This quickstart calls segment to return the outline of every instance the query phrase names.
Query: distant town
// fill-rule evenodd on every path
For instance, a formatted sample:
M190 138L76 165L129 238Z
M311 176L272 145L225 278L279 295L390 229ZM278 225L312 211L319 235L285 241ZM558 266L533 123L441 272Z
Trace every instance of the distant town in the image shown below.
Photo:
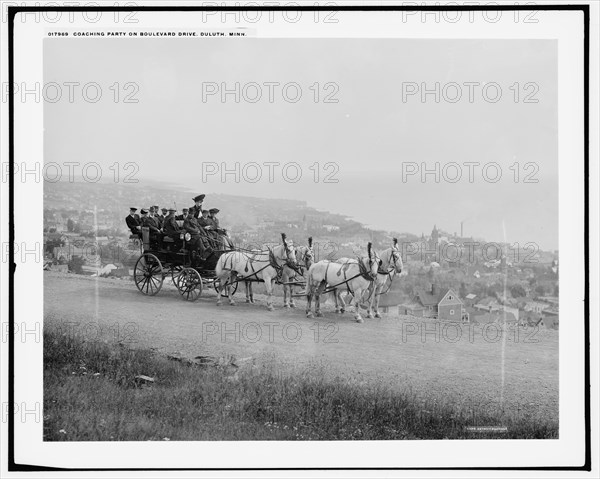
M221 224L228 229L235 244L250 248L277 241L278 234L283 231L298 244L305 244L309 236L313 237L316 260L353 256L364 250L367 242L371 240L377 252L392 246L393 238L397 238L404 264L404 273L381 300L380 305L385 313L444 321L455 321L463 323L497 323L558 329L559 288L558 283L558 251L541 251L535 243L511 244L471 236L465 233L463 224L458 225L455 232L443 231L434 223L430 232L413 233L397 231L372 230L346 216L317 210L300 201L241 197L229 195L209 194L205 201L206 207L219 207ZM44 269L69 273L130 279L133 266L140 253L139 244L132 239L125 222L130 206L140 208L155 205L180 209L193 205L192 196L198 193L158 184L148 187L135 184L73 182L69 183L46 183L44 191Z

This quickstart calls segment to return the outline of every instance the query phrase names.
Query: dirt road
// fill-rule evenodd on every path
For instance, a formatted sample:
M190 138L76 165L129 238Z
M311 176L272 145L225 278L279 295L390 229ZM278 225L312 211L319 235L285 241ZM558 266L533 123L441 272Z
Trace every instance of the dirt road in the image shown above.
M91 338L114 338L136 347L151 347L162 353L191 358L199 355L249 357L259 361L272 357L290 368L300 365L326 365L329 374L342 375L357 383L378 381L400 390L410 390L428 397L453 398L458 403L468 405L478 404L496 408L501 405L531 414L558 419L558 332L549 330L500 333L495 327L484 330L478 326L461 326L403 319L394 314L357 324L349 313L338 315L326 304L324 318L307 319L304 314L305 301L300 297L297 309L283 310L281 298L275 299L275 312L268 312L261 297L255 305L245 304L241 290L236 294L237 306L216 306L216 293L206 290L197 302L185 302L167 280L160 293L152 297L141 295L132 281L87 277L46 271L44 288L45 324L62 324Z

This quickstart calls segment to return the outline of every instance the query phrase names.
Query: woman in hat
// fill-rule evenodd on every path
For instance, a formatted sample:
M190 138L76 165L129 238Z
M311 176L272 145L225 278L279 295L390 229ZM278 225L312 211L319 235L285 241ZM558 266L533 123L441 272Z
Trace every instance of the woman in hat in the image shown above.
M198 218L201 216L203 200L204 200L205 196L204 194L200 194L193 198L195 205L190 208L189 211L189 215L195 217L193 218Z

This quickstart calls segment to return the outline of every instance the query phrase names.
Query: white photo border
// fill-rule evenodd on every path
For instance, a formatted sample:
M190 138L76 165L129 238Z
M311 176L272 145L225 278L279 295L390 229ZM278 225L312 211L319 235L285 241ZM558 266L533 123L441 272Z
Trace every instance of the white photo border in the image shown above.
M584 90L589 72L586 64L589 12L583 6L535 6L542 21L532 26L513 25L504 32L489 24L474 24L458 29L449 24L416 28L396 23L401 10L392 6L346 8L336 7L345 19L335 26L313 25L303 31L288 23L275 24L257 32L262 38L297 37L371 37L432 38L550 38L558 40L559 126L559 232L561 278L569 278L560 289L561 308L570 312L573 323L559 332L560 421L559 440L467 440L445 441L442 446L430 441L278 442L225 442L119 442L111 443L43 442L42 423L17 423L11 418L14 440L9 437L9 456L14 472L22 465L65 468L73 470L134 469L139 470L168 469L231 470L240 469L370 469L517 468L585 469L589 460L589 377L585 377L586 359L589 367L589 279L586 262L589 258L588 228L586 189L581 188L582 177L588 185L589 151L584 143L584 131L590 135L584 114L590 108L585 103ZM47 24L20 22L18 13L37 9L17 7L9 9L9 35L13 33L10 71L11 81L43 82L43 40L46 36ZM10 366L16 369L9 402L43 402L42 344L15 344L9 330ZM43 157L43 104L18 104L9 95L12 107L11 130L13 145L11 161L18 165ZM43 183L12 181L14 238L11 244L42 242L43 210L30 207L43 203ZM39 264L15 259L13 315L8 321L33 322L43 319L43 301L32 301L32 295L43 298L43 274ZM191 6L183 12L174 6L156 12L151 6L139 11L137 28L161 28L167 21L182 27L192 27L203 9ZM136 8L105 7L102 11L132 11ZM79 9L47 7L49 11L75 11ZM86 23L82 28L91 29L106 26L99 22L92 27ZM564 351L580 351L580 357ZM464 7L477 10L485 7ZM496 5L488 10L500 10Z

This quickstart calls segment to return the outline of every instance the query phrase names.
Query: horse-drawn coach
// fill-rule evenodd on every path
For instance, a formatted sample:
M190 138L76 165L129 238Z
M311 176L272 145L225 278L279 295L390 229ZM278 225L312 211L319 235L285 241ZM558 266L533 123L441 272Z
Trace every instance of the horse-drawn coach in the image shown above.
M177 289L184 299L195 302L200 296L205 286L214 287L217 291L219 286L216 282L215 267L221 255L230 249L213 249L210 255L203 259L191 246L191 235L187 233L181 233L178 240L166 235L151 239L149 228L143 227L141 231L142 240L140 244L141 254L134 267L134 281L139 291L146 295L156 295L161 289L165 278L170 276ZM230 286L234 294L237 289L237 282Z

